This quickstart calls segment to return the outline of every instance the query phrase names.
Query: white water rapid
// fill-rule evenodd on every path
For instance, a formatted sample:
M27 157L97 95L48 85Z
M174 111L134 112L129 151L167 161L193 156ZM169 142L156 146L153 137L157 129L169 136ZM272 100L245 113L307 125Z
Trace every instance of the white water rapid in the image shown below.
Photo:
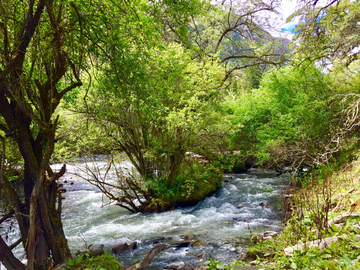
M207 259L214 258L229 264L234 259L239 259L250 242L250 228L253 234L266 230L277 231L281 229L282 210L278 210L281 202L279 190L286 179L277 176L272 172L252 170L244 174L225 175L223 188L194 207L182 208L162 213L150 214L134 214L115 205L106 205L107 200L97 188L69 173L75 170L75 166L67 165L68 172L59 181L67 191L64 195L63 206L63 223L66 236L71 250L75 252L86 243L91 244L95 247L103 243L105 251L111 252L111 248L120 244L137 242L136 248L128 250L121 254L114 255L123 265L130 265L136 261L142 260L146 255L159 241L169 243L170 247L156 256L148 269L162 269L167 265L183 262L187 265L194 265ZM12 220L0 226L0 235L6 235L10 243L18 238L18 233ZM17 248L16 253L19 258L23 258L23 248ZM52 167L60 168L60 164Z

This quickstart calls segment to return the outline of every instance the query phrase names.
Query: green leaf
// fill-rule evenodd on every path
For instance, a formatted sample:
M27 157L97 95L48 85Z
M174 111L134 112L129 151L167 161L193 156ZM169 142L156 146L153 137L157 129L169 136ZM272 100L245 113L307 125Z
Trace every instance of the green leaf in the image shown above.
M74 266L75 264L73 260L71 259L69 259L68 264L70 266Z
M334 232L338 232L342 229L340 228L338 228L334 223L332 225L331 223L331 228Z
M334 266L331 262L327 261L324 261L325 266L330 270L337 270L336 266Z
M352 264L353 261L351 259L344 255L343 257L346 262L350 264Z
M333 240L330 245L330 249L331 251L336 252L337 248L335 243Z
M298 269L298 268L295 262L292 262L290 266L291 269Z
M82 255L78 257L77 257L75 261L75 265L76 264L82 263L81 262L83 259L83 255Z
M334 257L330 254L323 254L321 257L325 259L331 258Z

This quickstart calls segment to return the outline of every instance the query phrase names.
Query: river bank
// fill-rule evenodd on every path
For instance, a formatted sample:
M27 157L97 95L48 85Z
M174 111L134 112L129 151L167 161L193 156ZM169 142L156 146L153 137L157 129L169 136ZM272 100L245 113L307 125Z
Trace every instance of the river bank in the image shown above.
M248 249L246 261L240 261L236 264L250 265L254 264L263 269L360 269L360 212L360 163L358 159L344 166L338 171L330 167L315 171L302 179L296 179L301 187L294 191L293 197L292 216L285 224L280 234L269 240L261 240L254 246ZM209 269L234 269L232 268L213 268Z

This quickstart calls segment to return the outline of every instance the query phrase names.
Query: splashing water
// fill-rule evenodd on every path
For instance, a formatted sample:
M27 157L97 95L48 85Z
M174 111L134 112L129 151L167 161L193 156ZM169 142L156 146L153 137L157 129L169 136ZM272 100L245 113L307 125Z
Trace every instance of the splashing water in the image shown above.
M111 248L119 244L136 242L136 248L114 255L123 265L130 265L136 261L142 260L146 255L159 241L169 243L169 248L157 255L147 269L161 269L166 265L183 262L187 265L194 265L207 259L214 258L226 263L231 263L233 259L238 259L243 255L246 248L250 243L250 228L253 234L266 230L280 231L281 227L282 210L278 210L280 199L280 189L286 179L275 177L275 173L253 170L245 174L229 175L224 176L225 182L222 188L213 195L200 202L195 207L181 208L163 213L145 214L134 214L115 205L107 205L107 201L99 190L85 181L72 175L77 168L73 166L67 166L68 172L59 181L68 191L64 193L63 208L63 223L66 236L71 250L75 252L86 243L95 246L103 244L105 251L111 252ZM18 238L18 232L15 226L9 231L9 222L0 231L1 236L7 231L9 244ZM23 249L18 247L15 252L18 257L22 259ZM54 168L61 168L57 163ZM131 166L128 162L124 166Z

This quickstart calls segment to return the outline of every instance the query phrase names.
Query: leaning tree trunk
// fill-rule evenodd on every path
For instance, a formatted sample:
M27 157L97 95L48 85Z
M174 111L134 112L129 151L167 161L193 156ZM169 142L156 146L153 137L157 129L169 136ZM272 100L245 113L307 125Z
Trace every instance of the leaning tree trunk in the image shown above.
M75 33L83 34L77 30L80 17L76 18L80 14L75 4L69 1L35 0L26 1L27 9L12 8L17 2L9 0L0 2L0 9L7 11L2 14L0 25L0 59L0 132L16 143L24 161L24 174L23 183L25 198L20 197L4 174L5 158L5 138L0 136L3 144L0 173L0 184L4 187L5 193L15 214L20 230L22 243L25 249L27 257L27 269L47 269L53 264L63 263L71 256L62 227L61 216L61 199L56 181L65 171L65 166L57 173L52 173L49 163L54 147L56 126L59 118L54 116L54 112L65 94L82 84L79 78L79 72L82 61L81 49L74 51L65 47L66 39L74 39ZM0 260L11 269L20 269L25 266L14 266L18 263L11 255L0 256ZM11 254L11 249L7 248L5 243L0 241L0 249L7 254ZM75 15L69 16L71 7ZM79 58L74 60L71 56ZM61 91L60 86L65 86Z
M24 181L25 195L25 207L28 211L29 219L28 223L26 224L27 228L24 228L20 231L28 231L26 249L28 260L28 269L37 269L48 268L51 262L48 259L50 256L55 264L63 262L71 256L62 227L61 216L61 198L56 181L60 177L65 173L65 165L59 173L53 174L49 166L49 161L54 147L55 133L55 129L51 128L38 134L35 140L32 137L31 131L24 128L22 135L18 141L19 148L25 161ZM25 123L19 123L20 126ZM54 126L56 126L56 120Z
M23 202L4 175L3 171L4 163L4 157L1 158L0 182L2 183L19 225L22 241L27 254L28 262L27 269L48 269L51 263L59 264L65 261L71 256L62 227L61 216L61 195L58 191L56 180L65 173L65 165L58 173L53 173L48 164L54 145L55 130L48 130L47 134L40 132L34 140L26 117L18 117L17 123L21 131L21 136L17 136L16 140L24 160L24 191L25 197ZM8 269L21 269L14 258L9 249L3 246L2 250L6 256L0 256L0 260L4 262ZM2 153L5 153L5 140L1 136L2 144ZM51 257L52 261L47 258Z

